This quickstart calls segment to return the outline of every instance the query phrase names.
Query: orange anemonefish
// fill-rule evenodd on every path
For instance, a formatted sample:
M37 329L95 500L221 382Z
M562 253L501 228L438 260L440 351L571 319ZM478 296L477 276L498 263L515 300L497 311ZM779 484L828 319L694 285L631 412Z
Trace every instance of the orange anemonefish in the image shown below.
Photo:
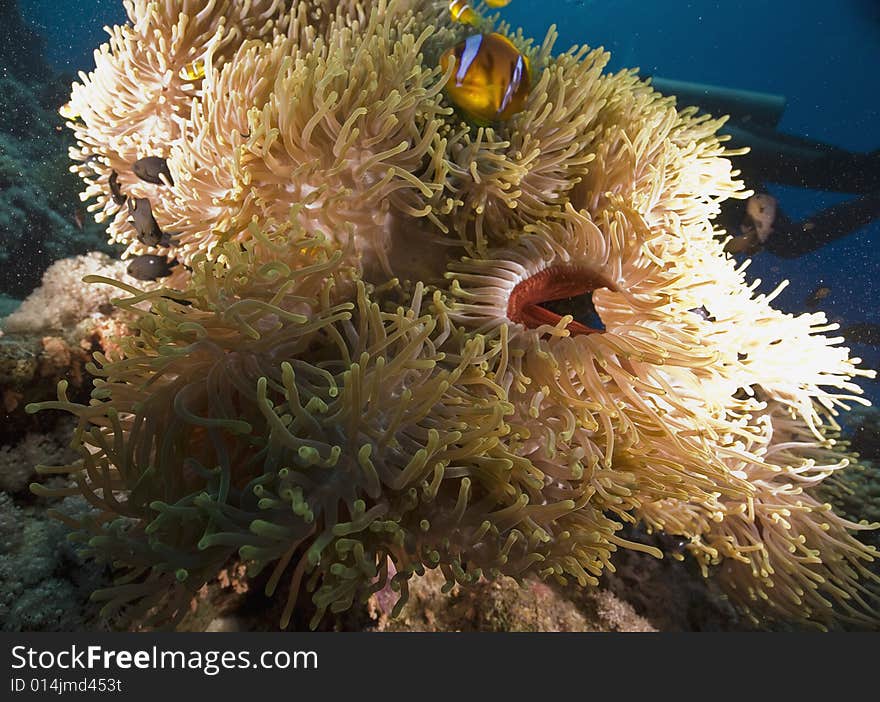
M449 98L459 109L478 122L489 123L507 119L523 109L530 91L530 69L528 60L507 37L497 33L474 35L443 53L440 62L441 68L446 72L452 61L455 69L445 86Z
M449 5L449 9L450 15L453 21L477 27L483 19L478 12L471 8L467 0L450 0ZM494 8L499 8L504 7L509 4L510 0L484 0L489 7Z
M68 102L61 106L58 111L61 117L67 120L74 121L79 119L80 117L79 113L73 108L70 102Z
M197 59L192 62L185 65L179 70L178 75L182 80L189 81L198 81L205 77L205 63L203 59Z
M471 8L466 0L451 0L449 4L449 10L451 18L455 21L463 24L467 24L473 26L477 26L480 22L481 18L479 14Z

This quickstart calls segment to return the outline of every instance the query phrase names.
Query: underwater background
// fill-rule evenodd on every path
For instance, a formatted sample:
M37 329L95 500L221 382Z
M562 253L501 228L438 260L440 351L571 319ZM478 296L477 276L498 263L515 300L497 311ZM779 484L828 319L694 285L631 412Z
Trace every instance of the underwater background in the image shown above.
M557 52L581 43L611 51L610 71L639 67L641 75L783 96L786 104L777 128L782 133L835 146L865 158L858 167L873 168L871 178L880 179L880 99L876 71L880 63L880 3L876 0L797 0L718 2L706 0L514 0L501 12L504 20L539 42L552 24L558 29ZM120 0L0 0L0 101L0 265L0 325L39 284L41 276L53 261L97 251L117 258L122 247L111 246L76 197L81 185L68 172L67 148L74 140L57 114L78 71L94 70L93 50L108 38L102 27L127 21ZM850 345L865 367L880 369L880 208L875 194L872 221L803 255L783 256L761 248L736 257L750 260L749 278L761 278L760 292L770 293L784 279L790 283L773 304L787 313L823 310L830 321L854 332ZM94 567L81 567L74 550L44 547L26 570L4 557L4 530L13 496L18 509L37 509L38 504L23 496L28 478L0 476L0 583L18 568L20 580L6 592L30 593L11 610L12 594L0 603L0 629L73 629L91 625L95 612L84 614L78 602L107 576ZM748 629L692 572L667 591L670 565L641 560L638 554L622 554L621 575L586 607L609 629ZM412 628L462 627L456 617L478 616L473 628L505 628L524 616L527 628L577 628L583 625L563 597L550 612L531 616L536 602L559 596L537 585L514 604L494 585L469 600L459 600L440 623L430 621L442 607L429 587L413 599L426 612L409 612ZM64 461L63 431L38 423L24 427L12 413L24 399L12 393L2 398L7 410L0 438L0 469L24 456L36 463ZM764 184L788 219L798 223L860 195L771 183ZM856 413L857 448L870 458L880 443L878 415ZM29 362L27 348L19 354L6 345L0 367L0 384ZM39 517L32 524L33 538L43 544L64 540L62 530ZM660 594L623 604L613 598L637 587L647 593L657 581ZM58 379L51 369L35 366L33 385L42 391ZM868 399L880 404L880 383L875 379L858 379ZM669 596L679 606L695 602L684 618L663 613ZM194 629L228 624L206 616ZM26 452L12 446L26 431L29 443ZM42 601L74 603L43 612ZM368 628L369 622L355 620L346 626ZM481 600L492 602L492 611L479 610ZM237 573L225 576L237 592ZM86 356L72 364L82 373ZM629 572L645 572L637 580Z

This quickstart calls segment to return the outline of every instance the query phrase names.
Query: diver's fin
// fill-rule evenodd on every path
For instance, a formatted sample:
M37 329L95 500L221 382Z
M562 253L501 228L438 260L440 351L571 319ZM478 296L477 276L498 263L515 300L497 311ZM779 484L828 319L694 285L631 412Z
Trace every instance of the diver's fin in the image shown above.
M863 228L880 217L880 191L873 193L869 193L825 209L800 222L794 223L778 217L774 227L774 231L765 243L765 250L785 258L794 258L807 254Z
M880 191L880 152L864 153L853 152L824 142L782 133L759 125L743 125L739 123L728 123L720 131L730 137L727 146L731 148L749 147L749 153L734 159L734 164L745 173L749 183L768 182L825 191L858 194L867 194Z
M754 124L773 128L779 124L786 105L786 98L780 95L667 79L659 77L651 77L651 82L655 89L664 94L677 96L679 107L695 106L714 116L729 115L732 121L748 124Z

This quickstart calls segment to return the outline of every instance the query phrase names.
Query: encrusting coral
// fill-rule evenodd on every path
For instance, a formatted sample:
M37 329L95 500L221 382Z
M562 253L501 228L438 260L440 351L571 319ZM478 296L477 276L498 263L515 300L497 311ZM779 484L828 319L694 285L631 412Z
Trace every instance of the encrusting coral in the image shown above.
M125 273L125 264L98 251L55 261L42 275L41 285L32 292L15 311L2 321L2 332L28 335L54 333L67 335L72 345L86 336L82 327L97 326L97 320L113 312L110 302L115 290L104 286L83 285L82 278L91 275L100 275L131 284L139 282Z
M89 603L89 594L96 588L106 584L107 578L103 568L97 564L84 562L74 546L67 541L65 525L47 517L43 507L31 505L19 507L6 493L0 491L0 624L1 631L73 631L98 628L106 629L107 625L98 619L97 606ZM89 511L89 506L82 497L70 497L53 504L53 508L61 513L78 517Z
M254 2L222 21L228 2L126 2L131 20L97 54L97 69L73 89L75 159L99 218L111 220L109 234L132 252L169 255L186 264L151 292L105 277L134 319L118 353L96 354L92 403L48 402L78 416L79 463L42 471L69 473L98 513L71 520L89 553L122 569L119 583L94 595L142 625L179 621L195 592L235 558L268 575L266 588L286 599L281 625L287 625L302 591L311 593L315 622L389 586L405 600L411 577L438 568L450 588L510 574L595 584L619 548L663 552L622 536L623 525L638 523L675 536L757 621L876 626L876 551L853 536L868 526L840 518L817 495L823 480L848 469L849 458L834 449L837 414L859 395L853 378L865 375L820 313L794 316L777 311L724 250L712 223L723 200L747 195L716 132L723 122L677 106L631 72L606 74L607 54L582 48L554 56L552 35L539 47L499 26L528 57L534 80L523 110L501 124L471 125L448 100L437 56L466 30L450 23L445 2ZM119 196L148 199L166 240L151 246L130 226ZM134 160L163 157L171 176L149 184L132 174ZM574 315L556 312L567 298Z
M69 423L69 418L65 417L65 421L59 423L52 432L30 432L13 445L0 445L0 491L11 493L26 492L35 475L35 468L38 464L57 463L74 458L66 445L72 429Z

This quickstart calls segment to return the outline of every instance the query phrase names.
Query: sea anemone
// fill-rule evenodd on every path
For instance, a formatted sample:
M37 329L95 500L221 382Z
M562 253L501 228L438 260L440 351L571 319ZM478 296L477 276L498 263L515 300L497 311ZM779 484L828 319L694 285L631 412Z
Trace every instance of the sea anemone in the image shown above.
M67 402L63 386L53 406L77 415L81 462L63 468L99 512L75 524L90 553L122 569L120 584L95 595L140 622L178 621L195 592L233 557L269 573L268 593L284 582L286 626L301 590L312 592L315 621L389 585L405 599L410 577L438 567L452 587L506 574L596 584L620 547L664 554L623 531L628 524L679 536L707 575L716 573L755 621L874 624L878 577L868 569L877 552L853 536L869 525L838 517L820 497L822 482L848 469L850 458L835 450L836 416L860 395L853 378L865 375L820 313L794 316L777 311L727 254L712 224L724 200L748 195L717 131L724 121L681 109L630 71L608 75L606 53L579 48L554 56L552 31L540 48L500 27L529 58L535 80L521 113L492 126L470 124L451 104L436 57L463 30L450 26L440 2L305 2L285 12L275 3L251 3L251 15L224 23L215 40L190 41L207 51L205 76L196 90L175 92L174 117L162 118L161 147L174 183L148 184L119 176L129 197L151 197L154 213L182 265L165 287L146 292L106 279L128 294L118 301L136 318L118 356L96 358L94 396L88 407ZM131 66L143 50L171 72L198 51L171 52L193 3L129 4L133 26L116 30L93 75L76 88L80 169L105 215L116 205L103 182L160 144L114 114L104 89L111 81L152 104ZM117 213L109 232L131 252L150 251ZM122 39L147 26L141 49Z
M110 40L95 51L95 69L91 74L80 73L80 82L73 85L70 101L65 110L78 145L70 151L76 165L71 168L85 180L84 200L95 199L89 207L99 221L110 220L109 234L112 240L123 242L130 237L124 208L120 209L111 196L109 178L116 171L121 188L132 197L152 197L158 186L139 181L130 168L141 157L167 157L171 148L187 131L187 122L193 101L202 94L201 80L192 80L181 74L193 62L209 62L218 69L246 38L270 38L284 26L287 17L280 0L256 0L244 4L223 0L205 3L198 0L169 1L124 0L130 22L110 29Z
M102 514L80 524L92 555L127 566L125 584L95 594L109 601L106 612L136 600L139 606L127 615L150 613L149 621L174 621L185 613L193 593L237 552L256 570L271 564L270 594L293 561L283 624L289 619L303 576L318 608L316 622L328 607L338 611L387 583L389 561L396 566L391 585L405 593L408 579L428 566L441 568L451 582L473 582L483 573L521 574L558 544L545 532L562 513L575 511L582 526L594 519L610 533L614 525L556 487L540 500L541 472L513 452L507 442L509 406L500 387L487 378L482 336L465 340L453 359L440 350L452 332L447 319L424 312L421 285L406 306L385 313L358 281L352 302L337 302L337 288L345 290L347 273L325 242L286 229L278 242L257 238L262 246L225 246L222 265L197 257L191 291L183 295L164 289L143 294L110 279L93 278L132 293L118 303L139 317L119 359L95 358L96 388L90 406L73 406L59 389L59 403L44 403L76 413L82 458L71 494L83 493ZM150 312L138 311L144 301L153 302Z

